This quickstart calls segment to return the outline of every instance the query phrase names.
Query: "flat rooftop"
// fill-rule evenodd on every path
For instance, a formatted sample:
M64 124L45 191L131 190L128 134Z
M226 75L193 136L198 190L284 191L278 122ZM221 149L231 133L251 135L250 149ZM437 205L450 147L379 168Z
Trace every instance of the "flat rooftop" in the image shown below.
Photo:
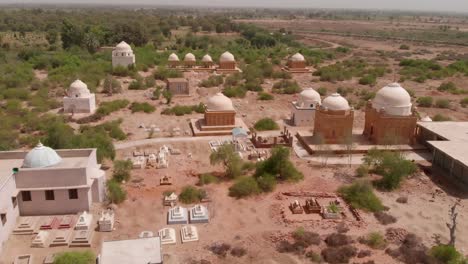
M159 237L151 237L149 238L144 238L103 242L102 247L100 260L100 264L113 264L117 263L134 264L155 264L162 263L161 242Z
M167 78L167 82L187 82L189 81L185 78Z
M458 122L448 121L446 122L418 122L418 125L445 139L446 140L434 141L428 141L427 143L431 145L435 148L449 156L454 159L459 161L464 164L468 164L468 122Z
M418 126L422 127L450 141L464 141L468 145L468 122L461 122L447 121L445 122L417 122Z

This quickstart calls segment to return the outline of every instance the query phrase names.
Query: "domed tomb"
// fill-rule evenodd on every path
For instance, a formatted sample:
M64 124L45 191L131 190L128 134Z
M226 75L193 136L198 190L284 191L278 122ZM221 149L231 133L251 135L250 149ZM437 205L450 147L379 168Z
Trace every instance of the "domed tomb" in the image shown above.
M23 161L22 168L41 168L53 166L58 164L63 160L56 152L56 151L49 147L44 146L40 141L32 150L27 153Z
M134 64L135 62L135 56L131 47L131 46L124 41L123 41L116 45L112 52L112 63L113 67L121 66L123 67L127 67Z
M236 61L234 55L228 51L226 51L220 56L219 63L219 69L224 70L235 70L236 68Z
M320 94L311 88L306 88L299 94L299 98L294 102L292 102L292 106L291 121L293 125L298 126L313 126L314 124L315 111L319 107L321 103L321 99Z
M193 67L196 63L196 59L195 55L191 53L187 53L184 58L184 62L185 66L189 67Z
M213 96L208 99L207 106L207 111L234 111L234 108L231 99L225 96L223 93L219 92Z
M306 88L299 94L299 98L297 102L298 107L310 108L314 108L321 104L321 98L319 93L312 88Z
M302 54L298 53L297 53L293 55L288 59L288 68L291 70L296 71L294 70L305 71L306 69L306 62L305 58Z
M67 97L66 95L63 99L64 113L93 113L96 107L95 104L95 94L90 92L86 84L80 80L75 80L70 86L67 92Z
M345 111L350 110L350 107L348 101L338 93L334 93L322 100L322 108L327 110L336 111Z
M386 114L396 116L408 116L412 114L412 108L411 97L407 91L397 83L392 83L382 88L377 92L375 97L372 101L372 107L378 111L384 110Z
M314 132L314 136L321 136L326 143L333 144L339 144L344 142L348 137L352 136L354 117L354 111L349 105L348 101L338 93L334 93L327 97L323 100L320 108L315 113Z
M205 54L207 55L204 55L202 59L202 63L205 68L211 68L213 64L213 62L212 58L209 54Z
M86 84L80 80L78 79L71 84L67 92L68 97L75 98L81 98L86 97L90 95L90 92Z
M171 54L170 54L168 58L168 62L169 66L173 68L179 65L179 60L180 62L178 55L174 53L173 53Z

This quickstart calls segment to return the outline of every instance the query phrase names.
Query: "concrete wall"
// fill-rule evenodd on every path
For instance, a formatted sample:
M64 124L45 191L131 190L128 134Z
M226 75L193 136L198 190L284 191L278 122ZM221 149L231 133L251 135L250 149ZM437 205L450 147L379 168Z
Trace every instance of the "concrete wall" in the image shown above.
M75 186L86 186L90 184L90 182L86 176L86 168L66 169L44 168L46 169L20 169L16 176L16 185L18 189L41 188L46 188L51 189L60 187Z
M294 105L292 105L292 119L293 125L298 126L312 126L314 125L315 115L315 109L302 109L298 108Z
M0 223L0 256L1 256L3 249L4 244L8 239L9 236L15 227L17 218L19 215L19 205L14 206L13 203L12 198L15 194L16 188L15 183L14 176L10 176L0 187L0 213L6 213L6 223L4 224Z
M55 200L46 200L45 194L45 190L31 191L31 201L23 201L21 193L18 195L18 199L20 211L20 215L24 216L41 215L52 215L71 214L75 214L81 211L89 211L90 209L92 199L90 188L78 189L78 199L69 199L68 189L54 190ZM53 188L49 189L53 191Z
M112 59L112 66L115 67L120 66L127 67L131 65L135 64L135 55L133 54L125 56L121 56L120 54L113 54Z
M454 178L464 190L468 190L468 167L459 161L454 159L438 149L433 149L433 158L432 163L433 165L442 169L447 173L447 176Z
M90 97L84 98L79 98L65 97L63 98L64 110L65 113L94 113L96 109L95 96L95 94L91 94Z

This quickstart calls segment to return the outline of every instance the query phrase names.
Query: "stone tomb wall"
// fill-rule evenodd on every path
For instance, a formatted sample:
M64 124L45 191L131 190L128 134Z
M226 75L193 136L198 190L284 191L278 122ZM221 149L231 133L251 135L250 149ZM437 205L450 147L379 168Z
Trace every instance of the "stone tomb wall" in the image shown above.
M236 115L235 111L206 111L204 117L204 126L218 126L216 127L225 126L234 126L235 124L235 115ZM209 130L205 128L204 128L201 130ZM219 128L215 129L219 131Z
M320 109L315 112L314 136L320 134L324 139L326 144L341 143L348 136L352 135L353 124L354 118L354 110L342 111L333 111Z

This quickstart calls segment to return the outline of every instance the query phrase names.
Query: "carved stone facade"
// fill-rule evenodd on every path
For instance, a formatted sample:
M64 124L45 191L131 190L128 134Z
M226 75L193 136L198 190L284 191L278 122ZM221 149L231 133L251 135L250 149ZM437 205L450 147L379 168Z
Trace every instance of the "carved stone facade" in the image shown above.
M408 116L402 116L388 115L384 110L378 111L372 107L372 103L368 101L365 112L365 125L363 134L375 144L387 144L391 145L396 144L415 144L415 139L417 117L415 113Z
M321 135L327 144L333 144L342 143L347 137L352 135L353 124L354 120L354 112L352 109L346 110L342 110L334 111L321 108L316 111L315 115L314 132L314 136Z
M304 61L294 61L290 60L288 63L289 70L290 69L305 69L306 67L306 62Z

